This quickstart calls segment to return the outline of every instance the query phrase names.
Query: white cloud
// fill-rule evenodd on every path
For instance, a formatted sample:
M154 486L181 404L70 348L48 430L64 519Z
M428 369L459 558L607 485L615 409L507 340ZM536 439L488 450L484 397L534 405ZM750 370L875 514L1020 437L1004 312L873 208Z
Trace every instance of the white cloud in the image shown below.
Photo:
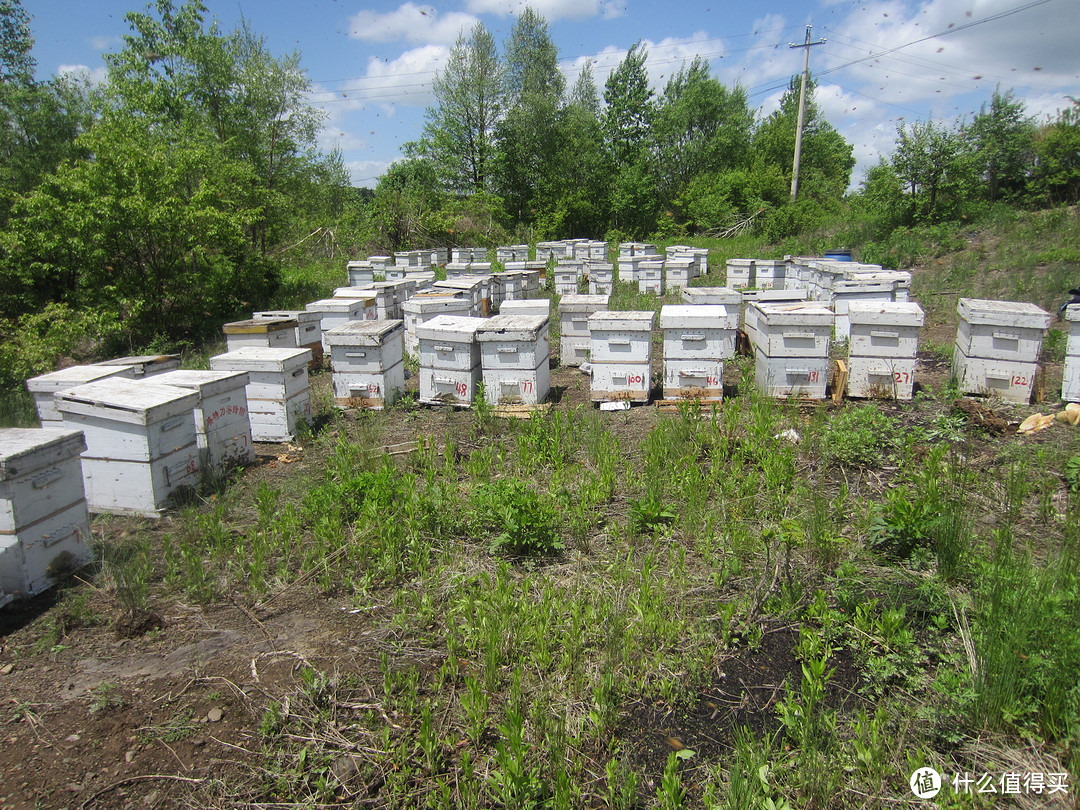
M57 71L57 75L85 79L91 86L96 87L104 84L107 79L107 70L103 65L92 69L85 65L80 64L76 65L71 65L63 64L58 66Z
M348 161L345 165L354 186L372 188L376 186L379 177L383 175L392 163L401 157L397 156L387 160Z
M444 45L429 45L406 51L393 61L371 56L364 76L340 82L335 90L318 85L310 97L311 103L324 108L332 121L346 111L365 109L372 104L391 114L396 104L425 107L434 101L431 88L436 73L444 66L450 50Z
M474 15L457 12L452 12L441 15L432 6L420 6L408 1L393 11L384 13L368 10L361 11L350 18L350 37L365 41L388 42L402 41L412 43L454 43L462 32L467 34L478 20Z
M475 14L490 13L501 16L516 15L522 12L527 6L550 22L561 19L586 19L599 16L605 19L612 19L620 16L626 11L626 0L467 0L466 8Z

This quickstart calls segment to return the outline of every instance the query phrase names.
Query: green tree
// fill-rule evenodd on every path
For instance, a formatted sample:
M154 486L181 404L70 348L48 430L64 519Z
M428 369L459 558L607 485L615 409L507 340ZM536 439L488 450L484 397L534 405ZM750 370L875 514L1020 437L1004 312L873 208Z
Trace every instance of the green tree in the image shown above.
M605 83L604 99L605 103L601 123L612 171L611 210L613 228L629 235L642 237L650 233L655 226L659 204L653 172L650 135L655 113L655 105L645 66L649 54L639 41L633 45Z
M1080 201L1080 99L1071 98L1072 107L1061 111L1055 120L1039 128L1034 139L1035 162L1031 183L1033 193L1045 204L1075 204Z
M466 196L488 189L494 152L494 128L504 109L504 93L500 66L493 37L479 21L473 28L468 38L462 32L450 53L446 66L435 77L432 88L437 103L427 110L424 137L429 143L441 184L449 192Z
M504 48L506 55L504 76L506 82L508 111L496 127L497 155L494 163L495 189L504 202L511 217L521 224L532 224L554 197L560 181L557 165L561 131L560 118L565 80L558 68L558 51L550 37L546 20L527 7L513 27Z
M598 121L601 111L600 100L592 68L592 62L586 60L569 94L569 103L591 113Z
M807 84L800 169L800 198L808 198L822 204L836 203L845 194L855 162L853 149L823 116L815 99L816 81L811 77ZM793 76L777 110L760 123L755 133L752 146L755 169L772 177L767 199L775 205L781 205L789 196L798 113L800 76Z
M981 181L980 186L989 202L1003 201L1019 202L1027 191L1029 178L1034 162L1034 140L1036 129L1033 117L1026 115L1024 102L1013 99L1012 91L1004 94L995 89L989 109L984 105L963 133L973 154L974 168Z
M0 81L4 86L17 85L28 86L32 84L36 65L32 52L34 42L30 29L30 17L22 7L20 0L0 0Z
M959 133L931 121L899 125L896 147L891 160L893 169L906 190L910 224L939 222L960 216L975 186L971 155Z

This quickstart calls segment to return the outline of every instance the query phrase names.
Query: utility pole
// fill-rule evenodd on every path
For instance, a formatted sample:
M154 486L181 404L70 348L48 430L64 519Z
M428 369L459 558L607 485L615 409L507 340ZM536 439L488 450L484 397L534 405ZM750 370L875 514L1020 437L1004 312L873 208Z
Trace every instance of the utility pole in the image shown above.
M791 198L793 202L797 198L805 105L805 98L809 64L809 54L811 46L824 44L826 40L822 39L811 43L811 34L812 26L808 25L806 29L805 43L789 43L789 48L804 48L804 63L800 91L794 156L793 163L793 174L791 186Z

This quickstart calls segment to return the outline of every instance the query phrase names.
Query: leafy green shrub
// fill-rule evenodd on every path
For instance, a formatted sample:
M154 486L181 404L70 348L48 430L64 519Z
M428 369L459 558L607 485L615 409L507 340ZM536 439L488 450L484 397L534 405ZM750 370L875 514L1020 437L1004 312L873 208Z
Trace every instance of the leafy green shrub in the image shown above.
M1070 492L1080 492L1080 456L1072 456L1065 465L1064 480Z
M504 478L477 487L472 493L472 503L476 518L483 530L496 533L490 544L491 552L525 556L540 556L556 554L564 548L564 543L558 532L558 513L551 499L533 490L527 482L517 478Z
M895 421L880 410L876 404L871 403L858 407L848 407L832 416L826 424L822 441L822 453L828 462L852 466L875 467L880 465L898 445L899 432Z
M24 315L16 321L0 321L0 387L21 387L27 378L54 370L59 360L65 356L78 361L92 358L105 350L121 331L121 326L115 314L99 310L84 309L78 310L61 303L50 303L41 312Z
M650 494L630 502L630 527L633 533L640 536L653 534L676 519L676 515L656 495Z

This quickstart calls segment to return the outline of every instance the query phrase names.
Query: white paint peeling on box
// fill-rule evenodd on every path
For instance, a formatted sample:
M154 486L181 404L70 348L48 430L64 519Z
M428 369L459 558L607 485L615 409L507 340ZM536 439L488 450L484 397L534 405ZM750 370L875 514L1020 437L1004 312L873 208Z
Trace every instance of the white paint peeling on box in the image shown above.
M154 380L163 384L195 391L199 396L199 402L193 412L201 467L220 475L233 466L251 464L255 459L246 391L250 375L246 372L202 370L177 370L160 376Z
M881 357L853 356L848 358L848 371L847 396L859 398L892 399L906 401L912 399L915 379L915 367L916 361L914 357Z
M957 310L960 317L956 340L956 348L968 357L976 357L1025 363L1037 361L1044 333L1050 322L1050 314L1036 305L1027 303L961 298L958 302Z
M91 383L57 394L57 407L63 415L65 426L83 430L88 448L82 453L82 472L89 511L157 517L168 507L171 496L180 487L197 485L199 478L199 455L193 414L199 399L196 392L148 381L115 378Z
M763 395L776 398L797 397L815 399L823 399L825 395L829 368L828 356L816 357L778 356L772 357L765 354L759 348L756 352L755 381L759 390Z
M998 358L968 357L959 346L955 346L953 358L953 372L962 393L976 394L997 397L1004 401L1022 404L1030 403L1034 387L1034 383L1037 372L1037 363L1006 360Z

